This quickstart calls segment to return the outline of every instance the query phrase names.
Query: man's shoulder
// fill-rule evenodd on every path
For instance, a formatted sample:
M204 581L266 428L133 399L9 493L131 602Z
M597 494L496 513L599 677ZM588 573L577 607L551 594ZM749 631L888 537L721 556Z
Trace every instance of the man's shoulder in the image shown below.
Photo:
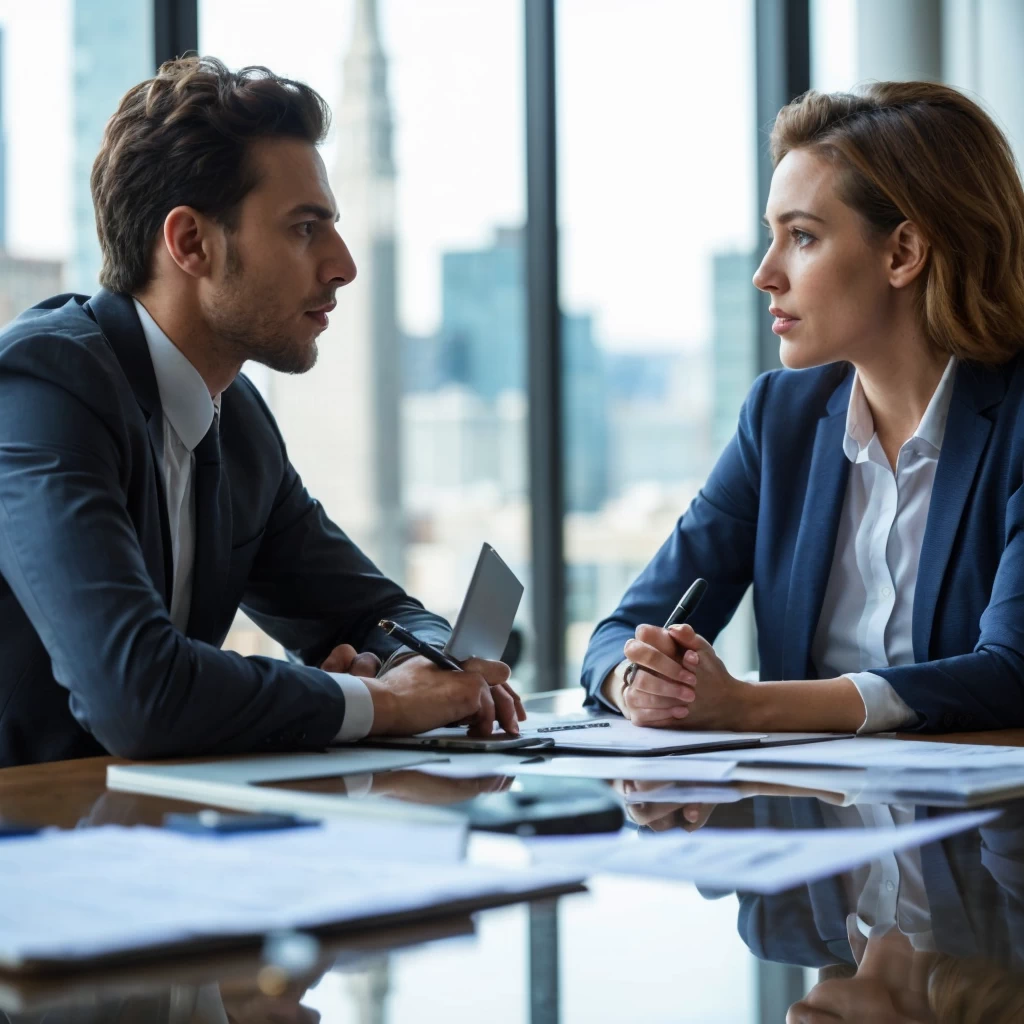
M98 324L88 312L88 296L66 293L43 301L25 311L0 330L0 370L47 375L55 370L60 377L83 371L92 363L97 369L108 372L118 367L116 356Z

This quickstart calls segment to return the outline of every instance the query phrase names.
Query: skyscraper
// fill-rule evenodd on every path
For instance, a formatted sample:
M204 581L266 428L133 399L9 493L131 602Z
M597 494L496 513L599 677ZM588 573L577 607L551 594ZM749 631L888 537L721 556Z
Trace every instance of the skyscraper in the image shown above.
M319 362L313 372L298 379L275 374L270 385L271 404L309 491L322 501L328 513L370 554L384 571L400 580L404 574L399 408L400 392L399 342L396 311L395 170L392 154L392 119L387 88L387 65L380 41L376 0L356 0L352 40L343 66L343 93L337 114L337 161L330 179L341 214L340 229L359 269L356 281L342 291L329 328L319 339Z
M73 241L67 284L70 289L90 294L97 289L101 259L90 188L91 169L100 145L105 124L128 89L153 74L153 46L152 4L129 0L75 0L73 30L74 72Z
M465 386L491 402L506 392L524 392L526 372L526 339L523 237L519 229L499 229L491 247L443 254L442 289L441 359L447 380ZM596 511L607 496L607 464L608 448L606 395L602 353L593 340L593 321L589 315L565 314L562 319L564 387L563 407L566 508L571 511Z

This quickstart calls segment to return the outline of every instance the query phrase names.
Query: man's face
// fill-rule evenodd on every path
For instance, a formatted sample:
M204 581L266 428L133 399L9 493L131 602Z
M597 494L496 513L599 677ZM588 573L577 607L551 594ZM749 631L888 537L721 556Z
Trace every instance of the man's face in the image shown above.
M259 182L238 207L235 230L224 230L224 252L200 294L203 315L220 345L243 361L250 359L282 372L301 373L313 367L317 357L316 339L327 326L327 315L334 306L336 290L355 278L356 269L350 253L336 229L336 208L322 159L314 146L301 140L277 139L255 142L248 155Z

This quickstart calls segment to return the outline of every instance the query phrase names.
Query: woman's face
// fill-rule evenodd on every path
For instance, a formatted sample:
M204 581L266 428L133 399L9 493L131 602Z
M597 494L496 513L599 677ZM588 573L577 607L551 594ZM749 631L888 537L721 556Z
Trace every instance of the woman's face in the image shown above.
M844 360L860 364L886 343L895 315L895 293L891 280L893 251L884 240L872 240L865 220L835 194L835 172L827 161L807 150L790 150L774 171L766 212L770 245L752 281L756 287L769 294L774 331L781 339L780 355L783 366L798 369Z

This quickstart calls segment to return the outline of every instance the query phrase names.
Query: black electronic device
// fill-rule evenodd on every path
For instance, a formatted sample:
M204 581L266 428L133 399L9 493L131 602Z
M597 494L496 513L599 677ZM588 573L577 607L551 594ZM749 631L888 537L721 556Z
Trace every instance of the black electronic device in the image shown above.
M518 777L510 789L503 792L484 794L448 808L462 811L468 818L471 829L514 834L524 836L613 832L622 827L624 820L622 807L606 784L594 780L536 777Z

